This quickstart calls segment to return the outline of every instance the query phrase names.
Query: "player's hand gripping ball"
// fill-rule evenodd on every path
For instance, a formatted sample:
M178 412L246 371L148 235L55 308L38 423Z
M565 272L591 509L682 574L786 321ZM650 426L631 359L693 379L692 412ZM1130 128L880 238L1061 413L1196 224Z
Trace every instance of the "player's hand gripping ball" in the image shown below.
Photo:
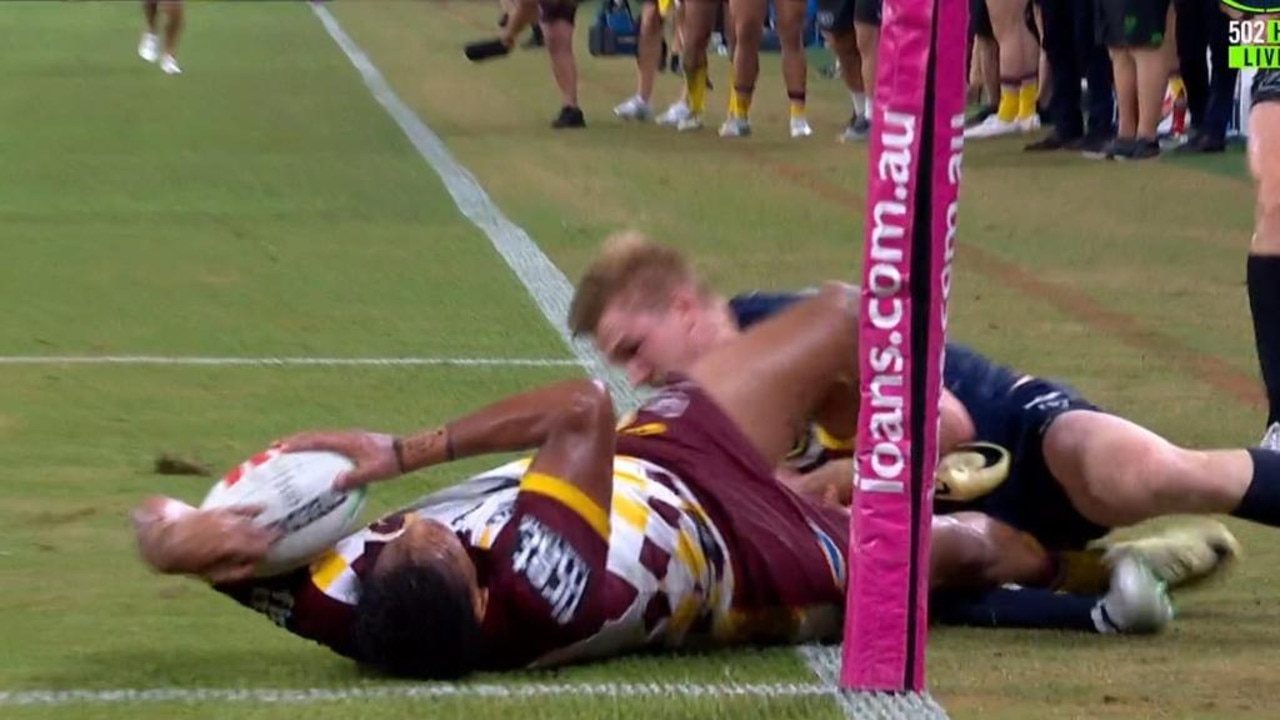
M280 536L256 570L257 576L270 576L304 566L331 547L354 529L365 500L365 488L343 491L334 489L334 479L353 468L353 463L344 456L328 452L303 452L285 453L273 447L241 463L213 486L201 505L201 509L241 505L261 505L265 510L254 519L255 524L277 530Z

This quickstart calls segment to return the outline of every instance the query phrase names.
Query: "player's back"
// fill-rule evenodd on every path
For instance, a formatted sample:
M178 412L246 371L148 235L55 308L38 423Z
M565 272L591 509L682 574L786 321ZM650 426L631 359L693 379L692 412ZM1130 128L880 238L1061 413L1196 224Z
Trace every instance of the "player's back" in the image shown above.
M713 637L720 642L795 642L838 637L843 600L848 516L842 509L820 507L800 497L777 481L767 462L697 384L685 381L668 385L619 430L618 451L651 462L670 472L704 508L709 524L720 534L728 555L728 572L732 574L732 595L729 606L714 618Z
M728 608L729 587L723 543L692 494L681 492L675 479L661 468L633 458L615 457L611 509L600 524L583 513L566 487L544 492L535 480L526 478L483 561L489 599L484 624L487 665L495 668L552 666L629 653L655 646L678 647L712 626L718 607ZM485 536L493 525L474 512L464 515L474 537ZM522 473L528 461L512 464L510 474Z

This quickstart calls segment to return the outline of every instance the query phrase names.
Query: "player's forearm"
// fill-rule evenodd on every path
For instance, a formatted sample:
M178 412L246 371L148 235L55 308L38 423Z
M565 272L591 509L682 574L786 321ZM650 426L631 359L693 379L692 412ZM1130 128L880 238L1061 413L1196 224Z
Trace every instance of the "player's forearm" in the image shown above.
M453 460L493 453L514 452L534 449L542 445L564 415L572 412L583 396L595 396L594 381L579 379L564 382L513 396L446 424L397 439L397 454L402 470L408 472Z

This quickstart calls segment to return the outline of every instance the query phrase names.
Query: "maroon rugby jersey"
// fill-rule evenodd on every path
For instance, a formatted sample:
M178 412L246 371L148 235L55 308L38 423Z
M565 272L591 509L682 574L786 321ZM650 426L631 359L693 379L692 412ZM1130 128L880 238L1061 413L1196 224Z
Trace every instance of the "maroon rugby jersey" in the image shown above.
M652 462L679 477L700 500L727 544L734 575L732 606L736 621L725 639L757 642L838 639L843 605L849 516L845 511L815 504L777 482L773 469L709 396L691 381L684 380L668 386L644 404L620 429L617 452Z

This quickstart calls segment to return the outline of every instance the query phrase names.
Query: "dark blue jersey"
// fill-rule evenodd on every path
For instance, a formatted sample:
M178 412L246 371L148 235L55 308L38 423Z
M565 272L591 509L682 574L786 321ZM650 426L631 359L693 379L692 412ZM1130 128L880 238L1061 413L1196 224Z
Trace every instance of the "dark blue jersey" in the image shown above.
M972 510L983 512L1032 535L1049 549L1081 549L1087 542L1104 534L1108 530L1087 520L1077 512L1045 464L1042 449L1043 435L1056 418L1071 410L1098 410L1067 385L1022 375L959 343L947 342L943 372L944 385L967 410L974 424L976 437L965 439L997 445L1010 452L1013 460L1007 480L989 494L966 503L946 503L945 511ZM741 327L749 327L813 293L753 293L736 296L728 302ZM811 467L831 458L833 454L824 452L815 457Z

